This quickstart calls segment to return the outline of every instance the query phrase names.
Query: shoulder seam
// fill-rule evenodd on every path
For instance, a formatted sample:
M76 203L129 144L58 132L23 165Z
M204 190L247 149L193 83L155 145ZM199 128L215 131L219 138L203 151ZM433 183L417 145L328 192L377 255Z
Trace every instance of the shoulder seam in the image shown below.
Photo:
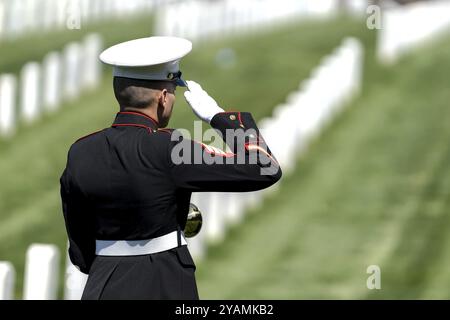
M100 130L99 130L88 134L79 138L75 141L75 143L86 138L101 132L105 130L105 128Z
M157 129L156 133L157 132L163 132L171 134L175 129Z

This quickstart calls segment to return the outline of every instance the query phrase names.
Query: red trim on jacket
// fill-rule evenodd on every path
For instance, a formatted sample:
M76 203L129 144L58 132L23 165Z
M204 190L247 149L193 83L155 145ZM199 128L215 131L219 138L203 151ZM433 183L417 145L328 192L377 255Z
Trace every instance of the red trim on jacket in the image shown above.
M238 112L238 119L241 127L245 127L244 126L242 122L241 116L241 112Z
M143 128L148 129L146 130L150 133L152 133L152 129L149 127L144 125L131 123L126 123L128 124L112 124L112 127L123 126L130 126Z
M201 145L202 148L208 153L214 155L222 156L223 157L227 157L227 158L236 156L236 154L232 153L226 152L218 148L208 145L205 144L201 142L199 142L193 141Z
M245 146L246 150L250 151L254 151L256 150L261 152L265 154L276 163L278 164L278 161L271 155L263 148L257 145L249 143L246 143Z
M75 142L77 142L83 139L98 133L102 132L102 131L106 129L102 129L97 131L96 131L92 133L90 133L77 139Z
M143 113L130 111L120 111L119 114L129 114L141 116L145 117L149 119L157 126L159 126L158 122L156 120L149 116Z
M165 132L171 134L173 131L173 129L168 129L162 128L164 129L159 129L156 131L161 132Z

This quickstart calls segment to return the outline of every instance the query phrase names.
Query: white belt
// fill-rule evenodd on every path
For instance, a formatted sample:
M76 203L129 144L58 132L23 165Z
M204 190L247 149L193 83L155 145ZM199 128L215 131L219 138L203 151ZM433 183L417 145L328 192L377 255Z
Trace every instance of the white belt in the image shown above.
M170 233L156 238L143 240L96 240L96 255L103 256L124 256L143 255L156 253L169 250L178 247L178 241L177 230ZM187 243L182 231L181 234L181 245L186 245Z

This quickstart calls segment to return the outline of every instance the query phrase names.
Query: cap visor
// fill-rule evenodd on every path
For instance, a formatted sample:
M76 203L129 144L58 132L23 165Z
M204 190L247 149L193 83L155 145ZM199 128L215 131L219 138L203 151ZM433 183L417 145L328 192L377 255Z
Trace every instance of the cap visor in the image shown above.
M175 82L177 86L186 87L187 87L187 83L181 78L177 78Z

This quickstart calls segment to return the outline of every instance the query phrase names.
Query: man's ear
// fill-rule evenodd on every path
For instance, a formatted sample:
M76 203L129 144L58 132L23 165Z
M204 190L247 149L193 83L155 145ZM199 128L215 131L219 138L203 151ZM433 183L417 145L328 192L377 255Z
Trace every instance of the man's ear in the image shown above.
M168 92L167 89L164 88L163 90L162 88L159 98L160 105L161 103L164 107L167 100L167 96Z

